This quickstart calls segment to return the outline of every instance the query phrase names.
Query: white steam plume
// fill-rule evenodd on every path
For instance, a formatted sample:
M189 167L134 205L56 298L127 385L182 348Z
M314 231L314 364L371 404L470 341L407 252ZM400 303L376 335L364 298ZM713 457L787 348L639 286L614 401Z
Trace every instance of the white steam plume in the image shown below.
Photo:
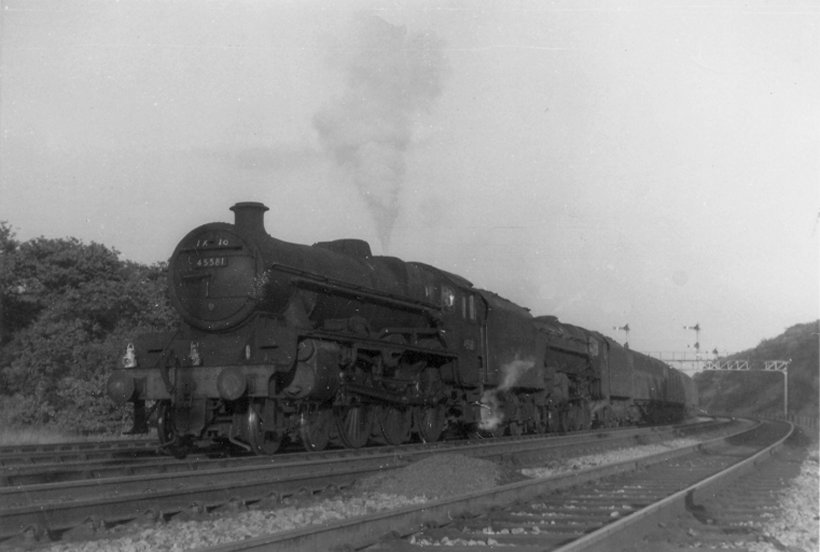
M511 389L527 371L534 367L535 363L534 359L520 360L522 359L516 359L502 366L501 370L502 374L501 382L499 386L495 388L486 390L482 395L479 427L481 430L492 431L496 429L504 420L504 413L502 399L498 394Z
M341 68L345 73L347 88L338 99L315 115L313 122L323 144L332 155L337 164L348 172L366 203L374 219L379 238L386 253L399 210L399 195L405 172L405 154L412 140L412 123L415 116L430 109L434 101L441 93L446 64L444 60L441 41L431 34L418 33L408 34L405 28L392 25L375 15L359 14L354 20L350 43L341 50Z
M497 389L499 391L503 391L507 390L516 384L523 374L535 366L535 361L532 359L524 360L516 359L502 366L502 371L503 377L502 382Z

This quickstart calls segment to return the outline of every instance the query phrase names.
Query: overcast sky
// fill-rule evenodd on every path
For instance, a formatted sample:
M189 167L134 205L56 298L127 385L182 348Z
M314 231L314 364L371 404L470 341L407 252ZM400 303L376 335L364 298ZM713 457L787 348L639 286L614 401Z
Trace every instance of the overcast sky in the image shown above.
M264 201L268 233L283 240L306 244L344 237L366 238L375 252L439 266L531 309L623 339L615 327L629 323L632 348L647 351L690 351L696 335L683 327L700 323L703 350L738 351L780 334L787 326L818 319L820 209L820 3L792 1L497 2L468 0L366 2L1 0L0 218L15 227L19 239L72 236L114 247L124 258L149 263L168 259L177 241L199 223L234 220L229 208L236 201Z

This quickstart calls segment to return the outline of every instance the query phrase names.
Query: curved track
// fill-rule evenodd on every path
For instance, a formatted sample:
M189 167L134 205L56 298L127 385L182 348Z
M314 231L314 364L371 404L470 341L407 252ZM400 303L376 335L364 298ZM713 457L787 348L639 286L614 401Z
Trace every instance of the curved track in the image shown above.
M358 452L347 449L332 448L319 452L299 452L280 453L273 457L243 454L233 457L230 450L216 448L189 455L182 459L173 458L159 451L156 441L140 440L141 441L90 444L76 450L70 445L61 445L28 447L7 447L6 455L0 448L0 487L54 483L139 475L163 474L257 464L265 464L271 461L308 462L322 458L345 457L381 452L386 453L403 453L420 449L437 450L433 447L450 447L472 444L471 440L383 447L379 449L368 448ZM628 429L608 430L612 435L623 440L646 434L646 429ZM699 431L712 426L711 421L678 425L676 430L682 434ZM566 444L575 439L585 440L590 432L578 432L571 435L532 436L533 439L541 438L560 439ZM600 446L606 446L610 443L603 439Z
M764 457L781 444L791 430L790 426L770 423L737 435L639 460L585 470L571 474L525 481L478 492L324 526L307 528L216 547L212 551L225 552L256 550L311 550L330 549L341 544L354 549L364 549L374 552L404 550L474 550L475 545L497 544L515 550L590 550L599 545L601 550L610 550L619 530L630 530L630 523L645 516L640 513L659 508L658 504L683 499L711 481L724 480L749 463ZM620 519L626 523L613 526Z
M656 552L677 551L683 549L704 550L749 549L794 550L798 548L778 541L777 534L771 534L765 526L781 517L779 497L783 495L785 484L799 476L810 451L807 445L811 440L798 430L785 441L784 446L773 449L751 460L725 477L720 477L666 504L629 529L629 539L609 539L605 548L608 552L634 552L649 550ZM813 546L808 541L812 533L807 534L805 551L817 546L817 526L815 521ZM793 533L808 527L792 527L788 531L792 539L797 535ZM816 502L813 511L816 521L818 513ZM807 504L806 515L811 515L811 505ZM778 523L781 531L787 528Z
M288 496L311 496L349 485L357 479L375 472L401 467L412 461L435 453L456 451L465 454L499 459L513 455L519 460L549 457L567 449L591 451L666 438L685 432L708 428L702 423L661 429L655 428L613 430L543 438L509 439L438 443L434 446L426 445L331 451L320 454L300 454L211 460L203 459L173 464L182 471L111 477L91 480L0 487L0 539L18 537L21 532L53 538L85 526L101 527L156 518L169 519L192 511L207 512L235 505L274 506Z

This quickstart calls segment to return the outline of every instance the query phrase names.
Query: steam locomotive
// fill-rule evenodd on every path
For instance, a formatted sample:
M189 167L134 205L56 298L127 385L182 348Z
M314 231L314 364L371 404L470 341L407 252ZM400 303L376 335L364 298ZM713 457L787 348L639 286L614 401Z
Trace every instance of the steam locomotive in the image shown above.
M697 397L691 379L659 361L623 347L603 335L544 316L534 318L529 311L491 292L477 288L464 278L429 265L372 254L367 242L347 238L305 246L274 239L264 229L264 204L245 201L234 205L235 223L208 223L193 230L180 241L169 262L169 296L183 322L179 331L144 335L127 345L122 365L111 372L106 391L116 403L154 404L160 444L175 452L197 444L223 440L257 454L273 454L285 441L299 442L308 450L320 450L332 443L357 449L370 441L396 445L416 438L429 443L450 434L511 434L573 431L584 428L681 420L693 408Z

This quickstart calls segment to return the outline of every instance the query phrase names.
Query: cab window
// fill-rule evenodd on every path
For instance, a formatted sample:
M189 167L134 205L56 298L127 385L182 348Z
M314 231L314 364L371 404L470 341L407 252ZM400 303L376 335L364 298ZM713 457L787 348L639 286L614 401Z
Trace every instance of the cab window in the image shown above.
M456 295L454 290L448 286L444 285L446 286L442 286L441 299L442 306L447 309L451 309L455 306L456 300Z
M461 296L461 304L462 318L466 320L476 321L475 298L473 295L467 295L465 296Z

